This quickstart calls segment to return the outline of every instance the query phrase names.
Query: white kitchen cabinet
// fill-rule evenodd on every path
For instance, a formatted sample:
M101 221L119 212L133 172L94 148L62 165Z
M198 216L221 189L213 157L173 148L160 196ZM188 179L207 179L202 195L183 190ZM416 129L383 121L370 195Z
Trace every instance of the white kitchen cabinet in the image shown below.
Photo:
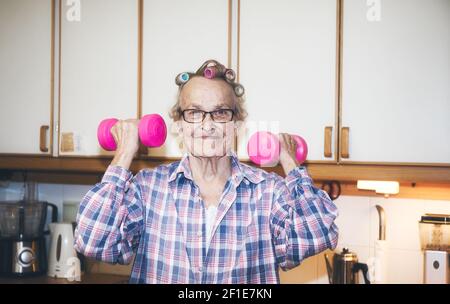
M61 26L61 62L60 71L61 75L60 100L60 130L59 149L60 155L76 155L85 156L108 155L114 153L104 151L98 144L96 133L99 122L105 118L115 117L119 119L137 118L138 96L138 0L83 0L70 2L62 1Z
M238 140L238 154L241 159L248 159L246 146L249 138L256 130L267 130L277 133L284 132L301 135L306 141L309 149L307 161L336 162L335 140L336 122L336 54L337 0L283 0L279 1L259 0L246 0L240 2L240 53L239 81L246 89L246 107L248 112L247 127ZM325 156L325 127L330 129L330 153Z
M450 5L450 0L414 0L374 1L369 4L360 0L345 0L343 15L342 127L348 128L347 141L342 142L343 148L348 144L347 155L341 156L342 162L418 163L416 164L450 164Z
M145 0L143 10L143 46L142 79L142 115L153 113L157 113L163 116L167 124L168 132L166 143L162 147L149 149L149 155L159 157L178 157L182 155L183 150L177 137L173 132L173 125L168 113L176 100L178 87L175 83L175 76L181 72L195 72L207 59L215 59L226 65L228 56L228 27L229 1L225 0L210 1L206 0Z
M52 121L51 117L52 105L52 13L53 0L1 0L0 5L0 153L27 154L50 154L52 149L50 132L52 128Z

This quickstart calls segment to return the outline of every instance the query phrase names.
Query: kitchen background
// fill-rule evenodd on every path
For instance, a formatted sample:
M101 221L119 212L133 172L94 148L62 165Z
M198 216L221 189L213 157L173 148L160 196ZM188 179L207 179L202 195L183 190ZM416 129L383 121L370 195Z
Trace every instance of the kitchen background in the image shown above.
M23 174L38 183L38 198L58 205L60 221L65 211L77 204L92 185L100 179L113 153L100 148L96 135L98 123L106 117L139 118L148 113L160 113L171 128L168 112L176 95L175 76L180 72L194 70L207 59L214 58L234 69L245 88L249 123L244 135L237 140L237 151L241 160L247 161L246 143L249 135L257 129L277 130L302 135L310 147L306 166L319 187L332 179L342 183L342 194L336 201L340 214L337 223L340 229L338 250L347 246L364 263L371 259L378 233L378 218L375 206L380 204L386 212L387 266L387 283L423 283L424 263L420 242L418 220L426 213L450 214L450 52L450 0L188 0L0 0L0 201L23 198ZM328 283L323 254L308 259L298 268L280 275L283 283ZM132 167L134 171L178 159L182 152L177 140L170 132L163 148L142 149ZM356 187L359 180L395 181L400 183L400 191L387 197L366 190ZM92 262L89 269L95 272L129 274L130 266L112 266ZM281 174L281 167L269 168Z

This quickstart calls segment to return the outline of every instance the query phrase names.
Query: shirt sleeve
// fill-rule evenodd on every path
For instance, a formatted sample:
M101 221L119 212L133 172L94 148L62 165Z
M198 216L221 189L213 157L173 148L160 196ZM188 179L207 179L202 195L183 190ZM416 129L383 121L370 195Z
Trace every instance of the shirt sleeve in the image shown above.
M319 253L327 249L335 249L338 239L338 228L334 222L338 214L337 208L326 192L314 186L312 180L309 176L305 167L299 166L292 170L283 180L279 175L275 182L274 201L271 212L270 226L275 250L277 262L282 269L286 271L297 266L306 258Z
M134 178L130 171L118 166L114 166L110 165L103 176L102 181L89 190L81 202L77 216L77 226L75 232L75 242L74 246L77 251L88 257L94 258L105 262L114 263L127 264L131 261L134 251L137 247L143 227L143 209L141 187L143 177L139 172Z

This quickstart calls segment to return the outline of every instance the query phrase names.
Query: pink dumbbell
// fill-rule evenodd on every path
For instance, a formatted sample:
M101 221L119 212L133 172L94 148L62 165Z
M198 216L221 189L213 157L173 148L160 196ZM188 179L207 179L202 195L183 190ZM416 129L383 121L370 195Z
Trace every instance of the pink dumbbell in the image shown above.
M260 131L262 132L257 132L250 137L247 147L247 150L250 160L254 163L261 166L272 166L276 165L279 159L280 149L280 143L277 136L270 132ZM301 137L297 135L292 135L295 140L297 144L296 158L299 163L303 163L306 159L308 151L307 144L305 140Z
M158 147L162 145L166 140L167 130L166 125L163 118L158 114L149 114L141 118L139 122L138 129L139 136L141 143L148 147ZM104 149L108 151L112 151L116 150L117 146L113 136L110 131L113 126L117 123L118 119L113 118L109 118L104 120L99 124L97 132L97 136L100 146Z

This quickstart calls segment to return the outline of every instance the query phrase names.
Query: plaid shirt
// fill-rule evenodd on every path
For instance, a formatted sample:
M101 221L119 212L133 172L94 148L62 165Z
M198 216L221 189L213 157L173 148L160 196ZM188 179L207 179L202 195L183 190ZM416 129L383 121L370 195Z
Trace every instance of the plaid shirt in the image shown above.
M187 153L180 161L150 169L141 170L134 177L130 171L118 166L109 166L101 182L95 185L85 196L81 203L77 218L77 228L75 234L75 247L80 253L106 262L123 264L130 263L135 253L130 283L279 283L278 267L287 270L300 264L302 260L329 248L335 249L338 238L338 229L334 222L338 211L326 192L315 187L304 166L300 166L292 170L285 179L277 175L239 162L235 154L231 156L231 176L227 181L220 200L208 250L206 235L206 212L198 187L193 180Z

